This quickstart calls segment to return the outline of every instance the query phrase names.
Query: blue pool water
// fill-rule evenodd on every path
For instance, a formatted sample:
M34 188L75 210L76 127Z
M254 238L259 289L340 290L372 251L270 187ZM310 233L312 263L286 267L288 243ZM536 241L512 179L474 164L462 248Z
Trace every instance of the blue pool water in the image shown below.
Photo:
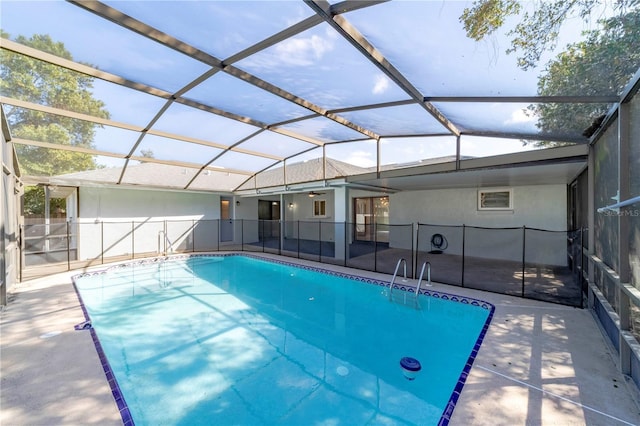
M74 277L74 283L93 327L92 332L119 406L123 409L123 421L143 425L194 425L203 424L272 425L446 424L492 316L493 306L485 302L430 291L419 297L421 310L388 301L385 283L242 255L181 256L164 261L143 261ZM422 367L415 380L409 381L402 374L399 361L406 356L417 359Z

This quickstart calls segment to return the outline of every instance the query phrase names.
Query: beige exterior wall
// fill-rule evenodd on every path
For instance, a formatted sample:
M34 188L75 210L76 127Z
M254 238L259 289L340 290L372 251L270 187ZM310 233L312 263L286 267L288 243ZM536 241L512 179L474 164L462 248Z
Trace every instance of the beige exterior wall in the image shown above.
M129 256L133 253L153 253L158 251L159 244L164 247L164 234L174 249L189 249L194 244L191 240L194 221L220 219L220 197L212 194L188 192L91 187L80 187L79 192L78 248L78 261L90 260L99 258L104 250L104 257ZM165 230L165 220L168 226ZM214 228L217 232L217 222Z

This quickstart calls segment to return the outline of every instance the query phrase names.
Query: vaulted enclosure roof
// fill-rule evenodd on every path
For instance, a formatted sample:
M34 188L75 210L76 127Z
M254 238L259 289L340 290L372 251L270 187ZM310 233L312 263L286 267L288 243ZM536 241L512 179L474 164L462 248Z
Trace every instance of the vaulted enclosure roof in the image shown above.
M408 167L414 164L484 156L588 142L598 124L593 121L610 111L640 67L639 1L593 2L590 17L570 8L561 24L549 29L557 37L540 46L535 56L525 49L518 25L537 27L535 9L546 2L444 1L192 1L2 1L2 100L25 174L36 176L61 176L110 184L141 185L228 192ZM480 12L493 10L505 24L481 37L472 31L483 22ZM558 0L547 4L571 4Z

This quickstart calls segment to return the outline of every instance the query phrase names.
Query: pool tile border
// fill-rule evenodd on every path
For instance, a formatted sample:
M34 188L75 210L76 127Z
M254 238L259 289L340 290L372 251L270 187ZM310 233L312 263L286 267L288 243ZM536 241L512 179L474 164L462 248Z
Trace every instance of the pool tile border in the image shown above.
M112 395L117 406L124 426L135 426L134 421L115 376L101 345L100 341L93 327L82 327L75 329L78 331L89 331L106 378L111 390ZM79 300L82 311L85 318L85 324L90 324L90 318L76 284L76 279L80 277L93 274L80 274L72 277L72 281L74 289ZM101 272L105 273L106 271Z
M274 259L245 253L219 253L215 254L189 254L166 256L127 262L96 271L79 274L72 276L72 282L86 321L91 321L76 285L76 279L86 276L102 275L111 270L148 264L155 264L167 261L174 261L192 258L230 257L237 256L246 257L273 263L300 268L307 270L350 279L369 284L388 287L390 283L380 280L292 262L278 259ZM440 299L479 307L490 311L472 350L441 416L438 426L448 426L455 407L489 327L495 312L495 306L488 302L477 299L421 288L419 294ZM127 404L123 396L114 374L103 350L98 337L94 329L89 327L90 332L106 377L119 410L124 426L134 426L135 424ZM393 288L402 291L415 291L414 287L395 284Z

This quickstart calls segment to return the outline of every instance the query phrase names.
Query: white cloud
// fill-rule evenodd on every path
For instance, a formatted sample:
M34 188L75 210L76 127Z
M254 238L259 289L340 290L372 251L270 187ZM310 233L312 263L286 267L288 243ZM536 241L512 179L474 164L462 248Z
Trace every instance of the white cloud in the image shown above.
M355 151L351 153L345 161L348 163L361 167L371 167L376 165L376 162L371 153L366 151Z
M289 66L302 67L318 67L320 62L326 54L334 49L337 35L327 30L323 33L314 34L304 33L296 37L289 39L283 41L271 48L240 61L242 68L250 72L254 72L258 74L263 71L268 70L274 70L281 72L283 67Z
M537 119L536 115L532 111L522 108L523 109L518 109L512 112L510 118L506 120L505 124L515 124L535 122Z
M296 38L287 40L277 45L276 48L278 59L290 65L303 66L308 66L313 65L319 60L328 52L333 50L334 45L330 39L321 37L317 35L312 35L311 37L305 38Z
M372 92L374 94L381 94L388 90L390 83L389 79L384 75L380 74L375 77L375 83Z
M524 146L521 140L513 139L494 138L482 137L473 137L469 136L461 138L461 156L483 157L535 150L536 149L540 149L530 144Z

